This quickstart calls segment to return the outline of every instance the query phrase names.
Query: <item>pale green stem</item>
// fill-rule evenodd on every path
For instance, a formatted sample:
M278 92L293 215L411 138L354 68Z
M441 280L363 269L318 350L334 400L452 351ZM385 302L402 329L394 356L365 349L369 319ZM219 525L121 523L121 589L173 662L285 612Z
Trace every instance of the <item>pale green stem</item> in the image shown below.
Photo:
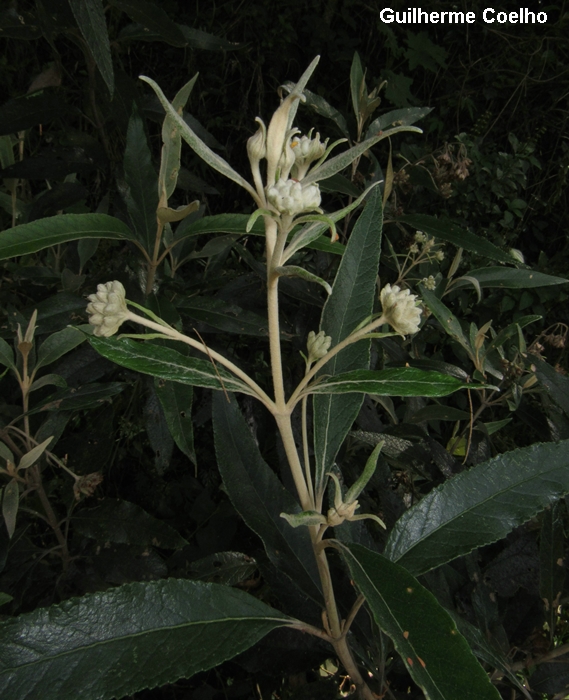
M125 320L130 320L139 324L145 326L171 338L185 343L214 359L233 373L251 388L257 398L266 406L269 411L273 413L275 409L275 404L263 390L248 374L244 372L233 363L222 355L209 348L204 344L189 337L169 327L161 325L150 320L128 311Z
M315 504L314 494L314 490L311 471L308 444L307 419L307 405L308 397L304 397L302 401L302 434L303 446L304 462L305 476L311 499Z
M292 411L301 397L301 394L310 381L324 365L345 348L351 344L365 338L367 334L387 322L384 316L382 316L346 337L346 338L335 346L322 358L318 361L299 383L288 401L287 405Z

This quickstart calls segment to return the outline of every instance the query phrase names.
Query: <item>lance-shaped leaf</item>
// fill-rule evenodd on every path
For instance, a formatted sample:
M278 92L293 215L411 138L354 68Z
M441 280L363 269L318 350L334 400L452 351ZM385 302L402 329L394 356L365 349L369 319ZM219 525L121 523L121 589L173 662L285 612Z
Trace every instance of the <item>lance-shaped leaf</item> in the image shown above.
M11 347L3 338L0 338L0 365L3 365L12 369L16 368L13 349Z
M163 143L159 176L159 191L163 202L167 202L176 187L180 168L181 138L178 126L167 113L162 128L162 137ZM181 115L197 79L197 74L180 89L172 101L173 108Z
M41 698L45 700L61 700L65 698L83 698L87 700L109 700L131 695L141 690L160 686L211 668L247 649L272 630L291 622L289 618L244 592L226 586L183 580L170 579L151 582L130 584L63 602L0 623L0 695L5 698Z
M417 108L413 107L394 110L383 115L371 122L366 131L366 139L389 126L407 126L412 124L421 119L434 109L427 107Z
M77 333L75 328L68 327L50 335L42 344L38 351L38 359L35 368L36 371L41 367L52 363L82 343L87 338Z
M322 313L320 329L332 338L332 347L344 339L366 318L372 313L375 294L375 288L381 245L382 219L381 193L375 187L352 232L336 276L332 293L328 298ZM361 407L364 395L346 396L314 396L314 436L316 493L322 494L325 478L337 454ZM322 374L333 376L344 372L367 368L369 364L370 341L365 340L349 346L338 354L324 366Z
M51 436L45 440L41 443L37 445L28 452L22 456L17 468L19 470L26 469L33 465L37 461L47 448L53 439L53 436Z
M4 259L31 253L66 242L86 238L103 238L119 240L136 240L131 230L119 219L103 214L65 214L42 219L8 229L0 233L0 259Z
M162 407L167 425L171 435L179 449L191 460L193 464L197 465L194 443L193 428L191 413L193 398L193 387L177 382L164 381L156 378L155 383L156 394Z
M442 397L464 388L474 389L483 388L480 384L468 384L452 376L436 372L425 371L411 367L402 368L390 368L382 370L356 370L327 377L316 383L309 386L304 394L331 394L364 393L388 396L409 396Z
M327 231L329 227L329 223L316 221L295 232L283 255L283 260L286 261L299 250L304 247L309 245ZM328 219L335 223L343 219L349 213L360 205L370 192L378 183L374 183L361 194L358 198L345 208L326 215Z
M459 321L446 306L433 292L429 290L423 285L421 285L421 296L435 317L439 322L445 331L465 348L469 354L474 354L467 339L463 332L462 328Z
M223 395L213 394L213 419L216 455L225 488L233 505L246 523L262 540L268 556L274 565L289 575L310 598L320 602L319 578L309 533L306 528L292 529L280 513L299 514L301 510L295 499L284 487L263 459L234 398L228 403Z
M314 274L299 266L283 266L275 268L275 272L280 276L291 277L299 277L307 281L316 283L323 287L329 295L332 293L332 288L326 281Z
M327 161L320 166L309 172L306 177L302 180L303 184L307 184L328 178L350 165L353 161L378 142L395 134L403 131L410 132L422 133L422 130L416 127L408 126L404 126L394 128L368 139Z
M551 639L553 638L558 618L558 609L564 587L566 573L564 552L565 548L565 542L563 520L564 503L559 501L545 511L542 523L540 542L540 595L544 603L546 617L549 627Z
M379 627L390 637L414 681L419 685L430 700L499 700L500 696L485 672L476 660L467 642L458 631L453 619L436 600L434 596L402 567L395 564L384 557L357 544L347 544L341 546L351 577L363 595Z
M480 547L505 537L510 531L533 517L547 506L569 491L569 439L555 444L549 443L537 444L503 454L457 475L432 491L398 520L389 536L385 551L388 558L403 565L415 575L419 575Z
M146 0L112 0L111 4L123 11L135 22L139 23L151 33L155 33L161 37L164 41L174 46L182 47L187 43L184 34L178 24L169 18L165 11L156 3Z
M178 129L182 137L196 153L201 158L211 167L216 170L229 179L235 182L248 191L257 202L258 197L252 186L240 175L222 158L213 152L195 133L188 125L169 102L160 88L155 81L145 76L140 76L140 79L149 84L155 92L166 112Z
M224 368L205 360L185 356L170 348L162 347L145 342L137 342L129 339L99 338L91 335L89 342L100 354L119 365L135 371L172 381L220 390L236 391L251 394L251 390L247 386Z
M137 235L147 252L151 254L154 249L157 230L157 223L156 212L158 204L158 179L153 165L144 127L144 122L134 102L133 111L129 121L126 144L123 162L125 179L127 187L124 196L129 215Z
M2 514L8 535L9 538L12 538L16 527L16 522L19 505L19 486L16 479L11 479L6 485L0 495L2 496Z
M488 241L458 226L449 220L442 220L432 216L421 214L411 214L398 218L397 220L438 239L440 241L446 241L466 250L499 262L511 264L513 260L510 255Z
M102 0L72 0L69 4L81 33L92 56L108 88L112 99L114 89L114 76L109 38Z
M481 288L491 288L522 289L567 284L569 280L562 278L549 275L532 270L500 267L491 267L468 271L468 277L475 279ZM453 283L452 288L456 289L468 286L468 280L465 278L457 278Z

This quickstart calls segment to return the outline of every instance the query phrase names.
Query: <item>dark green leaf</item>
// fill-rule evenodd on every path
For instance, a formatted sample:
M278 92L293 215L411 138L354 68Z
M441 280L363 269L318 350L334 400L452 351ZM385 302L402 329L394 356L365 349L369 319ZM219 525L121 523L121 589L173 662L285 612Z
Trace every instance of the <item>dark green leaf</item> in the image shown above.
M249 393L249 389L232 374L221 366L215 366L209 361L185 356L172 349L151 344L147 341L136 341L128 339L102 338L91 336L88 341L101 355L126 368L163 379L198 386L222 390L236 391Z
M337 110L333 107L323 98L307 89L303 89L303 94L307 100L302 105L313 110L318 114L335 122L343 136L349 139L349 133L345 117ZM294 83L288 81L282 86L290 92L294 87Z
M452 611L447 610L454 621L460 634L466 639L476 657L482 661L490 665L508 677L511 682L516 685L527 698L531 700L531 696L523 685L518 677L510 669L510 661L500 649L495 647L486 637L481 630L457 614Z
M545 511L543 516L540 540L540 596L544 602L546 619L549 627L551 639L553 638L558 618L558 612L565 581L565 560L564 556L565 544L562 510L564 505L562 501L558 501Z
M366 600L379 627L390 637L413 679L430 700L498 700L500 696L475 658L466 641L458 631L452 618L436 600L433 595L402 567L395 564L384 557L357 544L350 544L342 547L351 576Z
M360 103L361 97L365 101L367 94L363 94L366 90L364 73L358 53L355 52L352 61L350 75L350 86L352 105L357 122L361 121L362 111L362 106Z
M158 177L153 166L142 119L135 106L129 123L124 158L124 171L127 190L124 195L130 217L138 237L149 254L153 253L157 233Z
M154 517L138 506L127 501L109 498L102 501L94 508L84 508L74 514L72 522L75 531L87 537L94 539L101 544L108 542L145 546L150 545L167 549L179 549L187 544L186 540L180 536L178 532L164 522Z
M179 449L196 465L196 457L194 447L193 427L191 414L193 398L193 386L160 379L155 379L155 390L163 410L166 421L171 435Z
M218 464L230 500L245 522L262 540L269 557L276 567L285 571L313 599L320 600L319 579L309 533L307 528L292 529L279 514L284 513L299 513L301 509L297 502L283 486L263 459L234 398L228 403L224 395L217 393L213 395L213 416L215 445Z
M233 586L249 579L254 575L257 569L257 564L254 558L241 553L228 551L210 555L202 559L191 562L188 566L188 576L193 579Z
M139 23L149 30L160 35L164 41L174 46L182 47L186 45L186 40L178 25L170 19L163 9L154 3L147 0L112 0L111 4L124 12L135 22Z
M65 328L52 334L43 342L38 351L38 358L35 368L36 370L43 366L48 365L54 362L65 354L69 352L83 342L87 338L83 335L78 333L75 328Z
M540 287L564 284L569 282L567 279L556 277L531 270L501 267L490 267L469 271L468 276L476 279L481 287L492 288L523 289ZM467 280L459 278L455 280L452 288L455 289L469 286L471 283Z
M382 212L381 193L375 187L352 232L335 280L332 293L327 300L322 313L320 329L332 338L332 347L349 335L373 310L376 280L381 246ZM322 490L326 473L330 468L361 407L363 395L347 396L314 396L313 402L314 413L315 484L317 493ZM353 370L367 368L369 364L370 341L362 341L349 346L326 364L321 375L335 375Z
M15 529L20 496L19 493L19 486L16 479L11 479L5 486L2 493L2 513L5 525L9 538L13 536Z
M170 579L146 583L135 583L74 599L0 623L0 645L3 649L0 664L0 694L5 698L39 698L46 700L81 698L85 700L109 700L131 695L140 690L160 686L211 668L247 649L272 630L289 622L285 616L242 591L219 585L183 580Z
M470 415L468 412L449 406L440 405L436 404L432 404L416 411L409 420L410 423L418 423L427 420L440 420L447 421L470 420Z
M0 259L4 259L36 252L45 248L81 238L103 238L119 240L134 240L134 236L129 228L117 218L102 214L67 214L55 216L14 227L0 233Z
M174 446L174 442L161 405L156 394L153 386L151 384L144 407L143 412L146 431L150 445L154 453L154 468L161 477L170 465Z
M446 333L447 333L464 347L468 351L470 351L470 346L468 341L463 332L460 322L442 301L438 298L434 292L430 291L421 285L421 295L427 305Z
M449 220L442 220L432 216L421 214L410 214L399 218L397 220L440 240L448 242L469 251L503 263L512 263L512 257L488 241L461 228Z
M222 300L209 297L191 297L177 305L178 309L196 321L202 322L226 332L257 336L268 337L268 323L267 319L251 311L247 311L236 305Z
M114 88L114 76L109 39L102 0L69 0L69 4L76 20L78 26L90 52L108 88L112 99Z
M10 368L15 368L16 366L14 360L14 352L12 348L4 339L0 338L0 364Z
M391 111L375 119L369 126L366 133L365 138L369 138L373 136L378 132L394 126L411 125L423 118L431 112L434 108L424 107L420 108L416 107L410 107Z
M424 396L437 397L444 396L463 388L479 388L479 385L467 384L451 376L434 372L428 372L415 368L391 368L383 370L368 370L364 369L333 375L309 387L309 392L315 394L330 394L363 393L392 396Z
M241 48L241 44L229 41L223 37L219 37L204 31L183 25L177 25L183 35L189 47L202 50L219 51L235 50Z
M11 134L40 124L47 124L61 115L63 109L70 109L64 105L60 91L54 88L47 88L36 92L12 99L0 106L0 135Z
M544 387L551 398L564 412L569 417L569 379L546 362L540 358L534 357L535 373L539 383Z
M569 491L569 440L555 444L547 443L534 445L503 454L457 475L431 492L399 518L389 537L384 554L393 561L399 562L415 575L419 575L480 547L505 537L510 531L533 517L541 510Z
M36 413L40 411L75 411L97 407L104 403L108 403L113 396L123 391L125 384L121 382L112 382L103 384L93 383L89 384L78 389L73 388L60 390L37 405L29 414Z

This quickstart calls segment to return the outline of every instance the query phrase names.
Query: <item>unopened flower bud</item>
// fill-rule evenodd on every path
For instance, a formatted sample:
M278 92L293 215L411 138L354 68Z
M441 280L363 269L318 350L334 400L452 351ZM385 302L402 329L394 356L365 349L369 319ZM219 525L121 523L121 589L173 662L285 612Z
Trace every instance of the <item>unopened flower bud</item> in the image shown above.
M396 285L392 286L388 283L381 291L380 296L380 300L382 307L382 311L387 323L398 333L402 335L407 335L416 333L419 329L421 310L417 305L417 299L416 295L412 295L408 289L402 290Z
M512 248L509 252L510 256L516 261L520 263L525 263L525 259L523 253L518 249Z
M90 302L87 306L86 310L90 317L88 322L94 326L94 335L101 337L109 337L116 333L121 324L127 319L129 314L126 303L125 296L125 290L123 285L117 280L98 285L96 294L92 294L88 296Z
M285 180L281 178L272 186L267 189L267 199L277 212L287 215L294 216L303 212L318 210L321 200L320 191L318 185L312 184L304 186L301 183L291 179Z
M252 166L259 163L260 160L266 157L266 128L263 121L258 116L255 121L257 121L259 125L258 131L251 137L247 140L247 153Z
M332 338L330 336L326 336L324 331L320 331L317 335L314 331L310 331L307 339L308 361L310 364L324 357L327 353L330 347Z
M420 231L416 231L414 238L417 243L421 243L421 244L425 243L428 239L427 235Z

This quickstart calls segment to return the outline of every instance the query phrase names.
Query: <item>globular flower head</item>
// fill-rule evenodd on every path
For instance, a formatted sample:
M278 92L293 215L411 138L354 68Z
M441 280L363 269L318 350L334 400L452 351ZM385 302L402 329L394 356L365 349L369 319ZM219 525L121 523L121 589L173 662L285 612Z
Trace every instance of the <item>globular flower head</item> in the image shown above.
M388 283L381 291L380 296L380 300L382 307L382 312L388 324L398 333L402 335L408 335L416 333L419 329L421 310L417 305L417 299L416 295L412 295L408 289L402 290L396 285L392 286Z
M433 275L429 275L429 276L422 279L422 283L425 287L427 289L432 291L437 288L436 287L437 285L435 277Z
M311 138L311 132L307 135L297 138L293 138L291 144L295 157L295 161L293 169L293 174L296 179L301 180L306 174L311 164L315 161L320 159L325 153L328 140L321 142L319 133L313 138Z
M426 234L420 231L416 231L414 238L414 240L418 243L422 243L422 244L427 242L428 238Z
M267 192L267 200L278 213L293 216L305 212L319 210L319 206L321 202L321 196L319 188L317 184L311 184L303 186L301 182L290 179L285 180L281 178L272 186L268 187Z
M116 333L121 324L128 318L129 314L126 303L124 286L117 280L98 285L96 294L88 295L89 303L86 310L90 317L88 322L94 326L94 335L101 337L109 337Z

